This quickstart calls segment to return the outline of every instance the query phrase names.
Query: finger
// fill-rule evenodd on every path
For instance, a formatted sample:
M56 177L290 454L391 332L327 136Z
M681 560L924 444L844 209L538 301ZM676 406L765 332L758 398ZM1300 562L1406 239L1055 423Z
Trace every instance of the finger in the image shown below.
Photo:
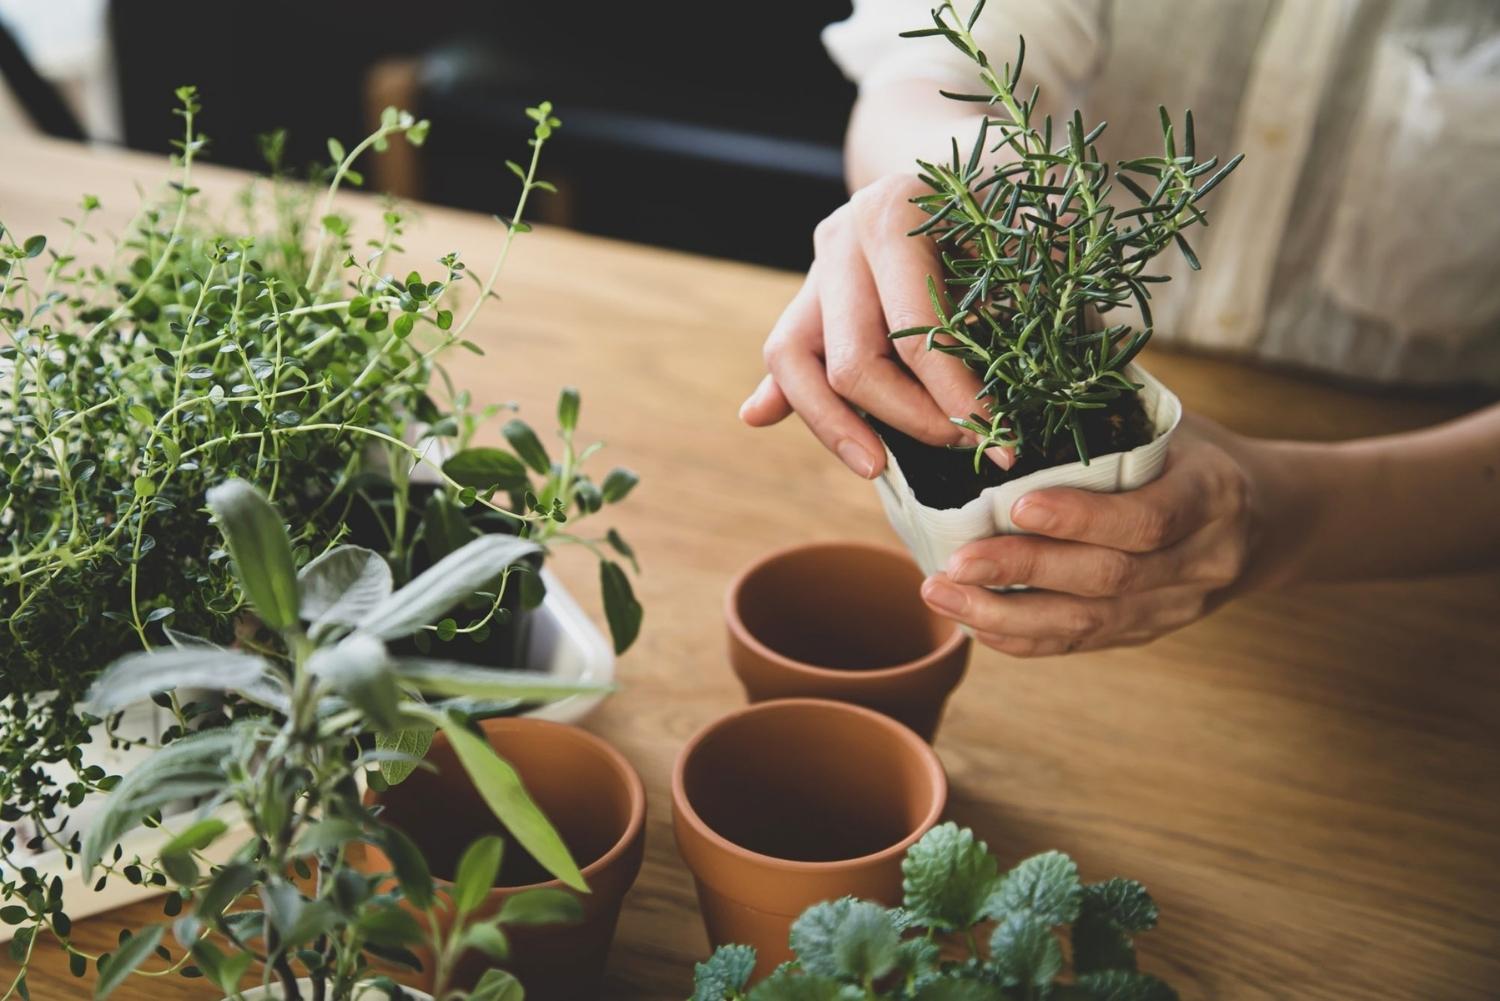
M1026 494L1012 506L1011 517L1017 528L1040 535L1140 553L1158 550L1176 543L1203 526L1212 517L1211 494L1186 467L1169 465L1163 476L1138 489L1110 494L1067 488L1053 488Z
M811 274L803 290L783 314L767 341L766 360L772 378L785 399L819 440L854 472L867 479L878 475L884 464L883 448L873 430L829 387L822 358L818 353L820 316L812 290L815 284Z
M926 214L897 194L874 192L856 215L859 233L889 331L934 326L938 321L932 302L929 279L940 292L944 288L942 264L936 247L930 240L905 236L927 219ZM928 347L926 338L913 336L896 340L897 353L946 417L966 418L975 413L987 419L988 409L980 399L982 382L961 360ZM1011 460L1010 450L993 449L991 458L1006 467ZM958 441L973 441L973 435L958 428Z
M985 587L1025 586L1086 597L1105 597L1141 591L1182 582L1184 549L1179 545L1153 554L1136 554L1101 546L1029 536L996 536L969 544L952 555L947 566L947 577L955 583Z
M738 417L745 423L753 427L763 427L776 424L791 414L793 409L771 375L767 374L741 406Z
M1196 621L1216 607L1203 590L1195 587L1164 589L1130 597L1116 603L1115 628L1097 631L1091 635L1063 635L1038 637L978 629L972 630L976 639L988 646L1014 656L1029 657L1143 645Z
M1029 658L1060 655L1071 652L1066 642L1059 640L1046 640L976 632L973 637L986 646L1014 657Z
M840 225L819 230L820 301L828 379L834 390L880 420L934 447L961 442L961 430L954 426L929 393L895 357L874 281L852 227Z
M980 632L1038 639L1057 639L1077 646L1087 641L1111 634L1120 626L1119 598L1088 598L1037 591L999 594L980 587L956 584L940 574L927 579L920 590L924 601L940 613Z

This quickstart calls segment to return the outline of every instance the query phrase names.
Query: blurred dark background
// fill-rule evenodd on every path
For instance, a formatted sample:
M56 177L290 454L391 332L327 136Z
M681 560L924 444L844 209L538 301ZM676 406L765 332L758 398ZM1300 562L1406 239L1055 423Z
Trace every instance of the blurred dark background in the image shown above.
M500 215L513 207L517 184L503 160L524 160L530 127L523 108L551 99L564 126L546 152L542 174L561 189L544 207L544 221L608 236L793 269L809 263L811 228L844 199L840 143L854 92L821 48L819 29L848 15L849 0L800 0L794 3L709 5L684 2L574 4L453 2L340 4L267 0L251 5L205 5L199 0L99 0L102 40L115 89L116 139L138 149L165 152L176 133L172 92L182 82L199 85L213 162L251 168L263 166L255 136L279 127L288 130L287 163L301 167L327 158L326 138L337 135L349 146L390 103L432 120L431 138L419 152L394 143L394 155L362 164L369 188Z

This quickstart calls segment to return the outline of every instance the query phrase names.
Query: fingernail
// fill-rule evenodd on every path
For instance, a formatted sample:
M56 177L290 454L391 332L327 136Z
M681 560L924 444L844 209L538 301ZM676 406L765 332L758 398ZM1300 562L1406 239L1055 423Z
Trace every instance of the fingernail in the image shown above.
M872 478L876 471L873 457L861 446L852 440L844 439L836 444L836 452L841 459L849 468L862 477L868 479Z
M966 604L966 599L962 591L942 577L929 577L922 587L922 596L927 603L942 612L955 615L962 612Z
M1052 520L1052 514L1046 504L1028 495L1018 500L1011 509L1011 520L1016 526L1029 531L1041 532L1048 528Z
M960 559L950 560L948 576L951 580L963 584L989 584L998 582L998 566L994 561L982 558Z
M746 398L739 409L738 414L740 420L744 421L746 417L746 412L754 402L758 393L758 391Z
M1015 465L1015 458L1013 450L997 447L986 450L986 456L1003 470L1009 470Z

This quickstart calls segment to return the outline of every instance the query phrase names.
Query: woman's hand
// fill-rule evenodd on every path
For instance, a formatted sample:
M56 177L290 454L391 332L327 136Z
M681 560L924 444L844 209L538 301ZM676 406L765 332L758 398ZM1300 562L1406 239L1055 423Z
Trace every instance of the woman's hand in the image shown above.
M1256 444L1200 419L1186 416L1170 447L1163 476L1141 488L1113 495L1065 488L1038 490L1019 499L1011 511L1014 524L1031 535L1000 536L972 543L953 555L946 572L926 580L921 593L930 607L972 628L979 641L1015 656L1039 656L1105 647L1144 643L1206 615L1247 583L1263 517L1267 491L1260 489ZM1024 584L1035 591L996 593L986 587ZM1257 561L1257 576L1268 569L1265 559Z
M861 477L874 478L884 467L884 451L878 436L849 404L930 445L953 445L973 439L949 420L979 411L980 381L958 359L927 348L924 337L890 340L890 331L936 323L928 288L929 275L941 285L941 262L933 241L906 236L928 217L908 199L928 190L916 176L891 174L864 187L815 229L815 260L805 282L768 337L763 351L768 374L741 407L740 417L753 427L775 424L795 411L825 446ZM1010 460L992 449L1003 466Z

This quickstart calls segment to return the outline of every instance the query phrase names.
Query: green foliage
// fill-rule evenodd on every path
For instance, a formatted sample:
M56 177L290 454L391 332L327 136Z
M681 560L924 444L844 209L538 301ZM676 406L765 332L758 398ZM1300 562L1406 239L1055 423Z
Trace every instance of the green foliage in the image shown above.
M327 640L344 636L368 616L372 595L387 596L479 537L532 548L526 563L451 594L441 615L409 595L381 632L410 627L403 651L461 660L540 601L540 560L555 545L582 545L604 558L630 549L613 529L592 538L577 525L628 489L605 498L585 467L598 444L578 442L578 393L561 393L555 445L511 416L512 406L477 401L454 385L443 364L454 348L482 353L467 331L494 292L533 195L553 188L537 175L542 148L560 124L547 103L534 108L530 161L518 167L519 199L490 266L478 275L454 252L403 276L391 273L407 223L397 206L385 207L376 232L361 234L336 201L340 188L363 183L355 163L395 141L424 142L428 123L388 108L374 133L352 146L331 142L321 192L281 173L284 135L262 137L273 178L247 187L239 206L208 206L193 181L205 145L195 89L179 88L175 181L143 205L109 253L87 252L100 201L87 195L61 234L27 236L0 227L0 732L0 902L32 901L22 936L68 924L58 897L16 858L22 849L83 850L68 811L121 780L84 760L90 743L116 742L117 714L83 715L76 707L102 666L133 652L237 647L236 669L286 674L299 663L370 716L392 705L390 679ZM171 719L161 741L232 721L235 698L281 712L275 688L217 672L200 659L194 690L236 689L231 699L156 697ZM257 487L275 506L244 553L226 545L202 514L210 487L236 478ZM639 629L640 607L621 568L610 562L605 607L622 651ZM492 452L516 475L460 479L448 473ZM294 624L321 650L315 666L286 644L285 630ZM166 873L131 864L135 881L166 885ZM492 423L507 419L501 445L477 444ZM397 757L381 766L397 773L410 762ZM289 586L287 569L300 564L304 574Z
M938 325L898 331L891 336L924 336L928 347L960 358L984 383L974 414L953 415L953 421L977 435L976 468L986 447L1004 446L1047 453L1057 437L1071 438L1081 460L1089 460L1082 424L1085 414L1139 388L1123 371L1152 335L1149 284L1168 280L1144 270L1155 257L1174 244L1194 271L1200 263L1182 232L1207 221L1198 203L1242 161L1238 155L1220 167L1216 156L1198 160L1191 111L1179 127L1162 107L1162 153L1107 164L1096 147L1106 125L1086 128L1078 111L1057 128L1050 114L1038 121L1038 91L1019 91L1025 48L1023 39L1014 64L998 70L978 47L970 29L985 5L980 0L967 20L946 0L932 12L933 26L905 33L906 37L942 37L976 64L983 93L945 95L985 106L985 116L968 156L961 155L956 139L949 162L918 161L922 179L933 191L913 200L931 217L912 234L933 237L945 263L944 287L928 282ZM1140 309L1141 325L1095 323L1093 318L1133 303ZM1118 209L1112 200L1129 200L1130 208Z
M909 849L903 862L904 906L893 909L850 898L814 904L791 927L790 944L797 958L752 988L748 985L755 963L755 950L743 945L724 946L695 968L695 1001L1020 1001L1048 997L1090 1001L1173 1001L1176 995L1162 981L1136 971L1131 933L1155 926L1157 908L1141 884L1119 878L1083 886L1071 859L1052 851L1025 860L1003 875L984 844L969 831L948 822L933 829ZM1063 979L1066 967L1058 929L1075 921L1071 977ZM1107 948L1079 947L1082 929L1085 939L1102 929L1109 933Z
M79 854L86 876L103 869L103 881L145 864L187 909L174 922L179 967L190 955L199 971L227 990L256 967L297 1001L297 966L315 981L318 997L348 1001L376 957L392 960L420 943L433 949L438 997L458 1001L467 995L447 990L456 959L470 947L503 957L509 946L502 926L577 919L582 910L576 896L556 889L518 897L494 918L473 918L498 876L505 842L484 836L464 851L450 893L440 894L417 845L363 806L357 777L373 764L364 749L373 737L416 725L443 728L504 829L555 875L579 890L587 889L565 847L507 764L467 728L465 701L501 694L493 672L392 654L376 630L416 608L440 611L472 589L474 579L502 575L536 545L507 537L478 537L447 558L471 572L453 574L441 563L394 592L388 579L363 573L373 553L329 558L297 575L280 554L290 544L270 502L246 482L234 479L209 491L209 503L247 591L253 578L267 594L303 596L278 634L285 657L272 660L205 645L122 657L98 677L89 702L100 713L136 699L141 691L200 684L206 667L225 672L219 686L261 708L170 743L120 781L89 830ZM164 928L155 925L128 939L101 968L95 997L105 996L160 946ZM386 849L400 891L384 891L384 875L363 876L348 865L348 851L360 841ZM120 867L119 841L134 829L171 825L154 859ZM546 700L593 689L524 677L515 697ZM213 865L205 852L234 830L227 817L249 827L227 865ZM161 821L162 806L185 797L202 800L195 819ZM490 981L466 997L517 997L514 981ZM444 932L435 916L450 910L453 926ZM352 613L337 622L326 617L331 607ZM325 625L315 639L304 624L316 621ZM468 678L484 679L484 689L466 690Z

